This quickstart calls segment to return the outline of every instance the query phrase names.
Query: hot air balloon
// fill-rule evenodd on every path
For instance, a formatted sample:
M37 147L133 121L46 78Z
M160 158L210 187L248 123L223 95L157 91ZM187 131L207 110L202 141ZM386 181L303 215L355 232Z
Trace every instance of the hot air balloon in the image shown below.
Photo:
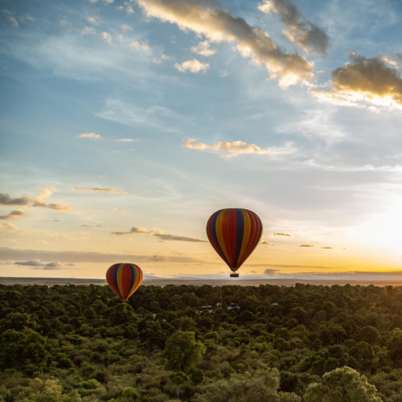
M110 287L115 294L123 301L127 302L128 300L138 289L140 287L143 280L143 273L140 267L134 264L128 263L118 263L111 266L108 270L106 274L106 279Z
M217 211L209 218L207 225L207 235L211 244L219 255L226 263L232 271L230 277L237 277L240 275L236 272L253 251L257 245L262 234L262 223L258 216L250 210L238 208L230 208Z

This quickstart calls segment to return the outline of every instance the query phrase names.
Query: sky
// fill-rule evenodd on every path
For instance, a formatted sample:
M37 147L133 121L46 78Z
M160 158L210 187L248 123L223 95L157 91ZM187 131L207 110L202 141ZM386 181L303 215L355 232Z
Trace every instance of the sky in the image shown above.
M40 276L101 278L110 264L122 261L138 262L147 277L227 277L229 271L206 240L205 226L209 216L219 208L240 207L254 210L262 220L264 231L261 242L239 272L245 277L391 277L402 275L401 229L402 225L402 3L398 0L329 0L321 3L314 0L68 0L1 0L0 13L0 276Z

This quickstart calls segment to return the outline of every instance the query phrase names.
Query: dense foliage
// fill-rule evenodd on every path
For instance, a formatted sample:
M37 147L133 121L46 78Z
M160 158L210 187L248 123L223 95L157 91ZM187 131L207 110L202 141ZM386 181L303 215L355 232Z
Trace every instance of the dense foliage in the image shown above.
M94 401L127 402L131 401L256 402L402 402L402 288L345 286L326 287L298 285L292 288L271 286L250 287L172 286L161 287L143 286L128 304L120 303L107 287L97 286L0 286L0 402L86 402Z

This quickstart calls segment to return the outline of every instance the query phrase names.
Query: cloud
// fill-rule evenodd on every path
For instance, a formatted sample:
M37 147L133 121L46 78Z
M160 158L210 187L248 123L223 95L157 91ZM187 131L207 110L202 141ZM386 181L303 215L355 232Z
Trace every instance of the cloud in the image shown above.
M402 108L402 78L397 68L380 57L368 58L355 54L351 56L351 62L339 68L332 72L332 87L329 89L316 89L311 92L318 97L336 104L355 106L391 107Z
M99 2L101 2L106 5L110 5L114 3L114 0L89 0L90 3L95 4Z
M275 13L279 14L285 27L284 32L285 37L291 42L300 47L307 52L311 51L322 54L326 54L329 44L329 38L325 31L304 18L303 16L293 3L289 0L264 0L257 8L264 13Z
M126 102L116 99L108 99L103 109L96 116L103 119L120 123L132 127L137 127L138 125L156 128L168 132L177 132L177 127L187 121L188 117L173 110L166 107L153 104L149 107Z
M311 248L315 246L311 244L302 244L300 245L299 246L299 247L304 248Z
M250 154L267 156L273 158L278 158L293 154L297 151L295 147L290 141L281 147L262 148L257 145L248 143L240 140L236 141L219 141L213 144L205 144L191 138L187 138L184 143L184 147L191 150L211 152L220 154L226 157L236 157L242 155L250 155Z
M15 261L14 264L16 265L23 266L27 266L31 267L35 269L54 270L56 270L64 268L64 265L58 262L46 262L38 260L28 260L26 261Z
M134 14L135 11L133 5L132 7L132 3L129 1L125 1L124 3L116 7L118 10L123 11L129 15Z
M96 16L88 16L87 18L86 16L86 20L89 24L94 25L98 25L100 22L100 18Z
M322 247L321 248L321 249L330 250L331 250L334 248L330 246L324 246Z
M17 206L29 205L30 203L30 198L28 197L21 197L13 198L7 194L3 193L0 193L0 205L19 205Z
M216 49L214 49L210 47L210 43L206 40L200 42L199 43L191 48L191 50L192 52L201 56L208 57L212 56L216 53Z
M128 46L132 49L134 50L138 50L148 52L152 51L148 43L147 42L134 39L134 40L131 41Z
M187 242L202 243L206 242L205 240L189 237L176 235L165 233L161 230L149 229L138 227L133 227L127 232L112 232L113 235L119 235L142 234L148 234L150 235L166 241L180 241Z
M90 140L99 140L103 139L103 135L98 133L92 132L83 132L79 134L79 138L81 139Z
M131 143L139 141L137 139L129 138L120 138L115 140L116 142L127 143Z
M190 72L195 74L204 72L208 70L209 68L209 64L207 63L200 62L199 60L195 59L190 59L192 60L187 60L181 63L176 63L175 66L176 69L181 72Z
M169 234L159 233L155 233L154 236L157 237L162 240L173 241L195 242L197 243L202 242L202 243L206 242L205 240L194 238L184 236L180 236Z
M120 194L124 194L124 192L119 189L111 187L100 187L102 186L87 187L75 186L74 189L76 191L86 192L93 193L107 193Z
M0 205L11 205L26 206L46 208L61 211L67 211L72 210L70 206L66 204L56 203L46 203L46 200L55 192L49 188L45 188L35 197L30 197L26 196L13 198L7 194L0 193Z
M277 236L290 237L291 235L292 234L281 232L275 232L274 231L273 236Z
M121 31L125 33L127 33L133 30L132 27L126 24L122 24L120 27Z
M56 203L47 203L46 201L54 192L55 191L49 188L44 188L39 194L36 198L33 199L32 206L34 207L38 207L51 209L61 211L67 211L72 210L70 206L66 204Z
M3 247L0 247L0 261L16 260L19 261L31 260L48 261L58 261L62 263L111 263L117 261L135 261L139 263L143 262L164 263L202 263L202 261L190 257L180 256L148 255L120 254L91 252L62 250L58 251L19 249L15 249Z
M81 30L81 34L84 35L92 35L96 34L96 30L92 27L90 26L86 26Z
M205 37L212 42L225 42L234 43L242 56L251 59L257 64L265 67L270 78L278 80L281 86L285 87L296 83L310 81L313 75L312 65L299 55L286 53L276 45L266 32L261 29L250 26L244 19L233 16L226 11L218 8L211 1L191 0L136 0L148 16L157 18L164 21L176 24L181 30L190 30Z
M102 40L106 43L110 45L112 45L113 39L112 40L112 36L109 32L103 31L100 35Z
M5 215L0 216L0 220L9 220L14 219L20 217L24 215L24 211L14 210Z
M264 270L264 274L269 275L274 275L278 273L279 271L280 270L268 268Z

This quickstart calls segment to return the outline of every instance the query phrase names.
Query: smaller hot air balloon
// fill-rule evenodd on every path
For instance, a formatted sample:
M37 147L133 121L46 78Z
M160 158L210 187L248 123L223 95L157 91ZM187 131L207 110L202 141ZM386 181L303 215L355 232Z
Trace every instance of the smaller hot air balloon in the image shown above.
M209 219L207 223L207 235L210 242L220 257L224 260L231 270L231 277L239 277L237 271L254 250L260 239L263 228L260 218L253 212L247 209L239 208L227 208L215 212Z
M109 286L112 290L122 301L127 302L128 300L138 289L140 287L143 280L143 273L140 267L134 264L128 263L118 263L111 266L108 270L106 274L106 279Z

